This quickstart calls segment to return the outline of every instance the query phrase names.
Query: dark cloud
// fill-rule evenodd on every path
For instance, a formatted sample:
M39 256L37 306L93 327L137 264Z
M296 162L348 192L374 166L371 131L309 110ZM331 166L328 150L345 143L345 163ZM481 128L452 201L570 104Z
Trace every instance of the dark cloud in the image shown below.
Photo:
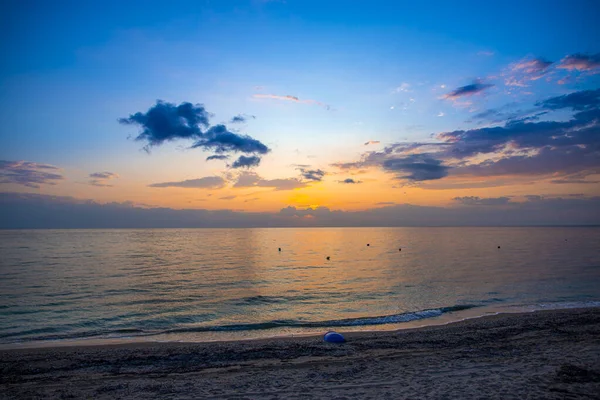
M319 169L315 170L308 169L304 168L298 168L300 171L303 178L310 181L322 181L323 178L326 174L326 172Z
M238 196L234 195L229 195L231 196L226 196L218 198L221 200L231 200L236 198Z
M594 69L600 68L600 53L594 54L587 54L577 53L563 58L558 66L561 69L583 71L590 71Z
M510 203L510 198L508 197L484 198L482 198L475 196L467 196L463 197L457 197L453 198L453 200L464 205L472 205L491 206L506 205Z
M365 146L370 145L379 144L380 142L381 141L371 140L364 143Z
M382 165L384 170L401 174L397 176L400 179L405 179L413 181L422 181L440 179L448 175L449 167L444 165L441 160L434 158L427 154L412 154L405 157L399 158L390 158L385 160Z
M363 181L355 180L352 178L348 178L346 179L337 182L347 184L359 184Z
M59 168L51 165L25 161L12 161L0 160L0 183L5 184L16 184L34 188L39 188L41 184L54 185L59 181L64 179Z
M343 170L374 167L395 174L397 178L416 182L439 179L448 176L500 176L504 175L543 176L559 180L578 174L577 179L583 181L587 175L600 174L600 90L588 90L551 98L538 103L538 108L528 111L512 113L502 125L440 133L434 136L439 140L431 143L421 142L396 143L387 146L381 151L365 152L359 161L331 164ZM540 120L540 116L559 109L572 109L574 113L570 119L550 120ZM497 111L488 111L484 116L499 115Z
M178 105L158 100L156 104L144 113L138 112L127 117L119 119L120 123L128 125L137 125L141 127L141 131L135 140L147 142L146 149L163 144L164 142L182 139L195 140L191 148L200 148L218 153L227 153L266 154L271 150L261 142L249 136L239 134L229 131L225 125L218 125L210 126L209 121L210 115L205 109L203 105L185 102Z
M89 200L25 193L0 193L0 229L57 228L161 228L278 227L327 226L450 226L581 225L600 225L600 197L576 197L572 196L530 199L520 202L509 202L510 206L432 207L407 204L390 204L360 211L346 211L334 210L324 207L302 209L293 207L287 207L278 212L241 212L228 210L181 209L138 207L131 203L112 203L102 204Z
M195 179L181 181L175 182L170 182L156 183L148 185L150 187L163 188L168 187L191 188L205 188L216 189L224 187L226 182L222 177L214 176L206 177Z
M270 150L268 147L259 141L246 135L241 135L228 131L224 125L216 125L211 127L204 133L204 137L192 145L192 148L201 148L216 151L217 153L236 152L248 153L267 154Z
M580 91L561 96L553 97L537 103L536 106L538 106L553 110L568 108L578 111L588 110L600 107L600 89L595 90L588 90Z
M380 202L376 203L376 205L394 205L398 203L395 202Z
M307 185L296 178L278 179L264 179L255 173L251 172L244 172L238 176L236 183L232 186L235 188L258 187L272 188L277 191L284 190L291 190L304 187Z
M460 158L470 157L478 154L498 152L509 144L514 149L541 149L546 146L559 147L583 145L588 151L596 151L600 138L600 109L577 112L570 121L544 121L535 123L521 120L508 122L503 126L439 133L438 138L452 143L449 156Z
M487 84L480 82L476 82L456 89L443 96L446 99L455 100L461 97L474 95L480 93L485 90L495 85Z
M230 157L226 155L211 155L206 158L206 161L215 160L226 160Z
M256 156L244 156L242 155L230 166L235 169L240 168L246 168L255 167L259 165L261 160L260 157Z
M230 123L243 123L247 122L248 119L253 119L257 118L253 115L245 115L239 114L235 116L230 120Z
M142 141L147 141L150 146L154 146L159 145L166 141L170 141L178 139L201 139L203 135L201 128L207 128L209 125L209 119L210 115L201 104L194 105L188 102L184 102L179 105L158 100L156 104L149 109L146 113L138 112L126 118L121 118L118 120L121 124L132 125L138 125L143 129L135 140Z

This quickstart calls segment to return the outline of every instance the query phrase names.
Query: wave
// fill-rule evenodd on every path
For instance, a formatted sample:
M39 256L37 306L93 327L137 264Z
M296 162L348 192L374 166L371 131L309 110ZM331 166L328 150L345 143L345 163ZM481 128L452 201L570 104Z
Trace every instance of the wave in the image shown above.
M391 324L407 322L440 316L445 313L465 310L477 307L477 305L454 305L456 306L437 308L405 313L382 316L352 318L335 320L313 321L277 320L259 323L239 324L208 326L185 327L168 330L164 333L189 333L196 332L229 331L262 330L277 328L324 328L341 327L364 326Z
M205 332L225 332L265 330L279 328L328 328L362 326L367 326L400 323L437 317L446 313L470 309L479 306L473 305L456 305L450 307L446 307L382 316L353 318L333 320L313 321L281 320L268 321L257 323L248 323L224 325L200 326L189 326L163 330L146 330L136 327L101 330L90 329L85 331L58 333L58 327L51 327L39 330L31 330L23 332L16 332L0 333L0 339L15 341L34 341L65 340L99 338L117 338L125 335L129 336L144 337L166 334L198 333Z
M286 320L275 320L256 323L246 323L219 325L183 326L177 327L177 324L183 322L172 320L172 329L148 329L148 325L143 326L122 326L105 329L86 329L81 326L75 331L61 332L61 327L49 327L24 331L14 331L14 327L8 332L0 332L0 344L31 342L73 340L96 339L114 339L151 337L161 335L171 335L210 332L256 331L283 328L300 329L304 328L321 329L325 330L335 328L369 326L392 324L396 324L438 317L444 314L483 307L484 311L490 304L482 304L457 305L389 315L316 321ZM600 307L600 301L573 301L569 302L542 302L535 304L515 304L504 306L497 312L523 312L550 309L561 309L595 307ZM257 299L261 302L265 299Z

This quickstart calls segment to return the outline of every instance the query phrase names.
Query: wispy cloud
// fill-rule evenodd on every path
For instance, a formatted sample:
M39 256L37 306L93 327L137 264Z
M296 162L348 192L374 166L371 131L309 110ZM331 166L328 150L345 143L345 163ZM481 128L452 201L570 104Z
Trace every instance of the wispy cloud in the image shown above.
M363 144L366 146L371 145L380 144L380 141L372 140L368 141Z
M206 177L195 179L181 181L169 182L156 183L148 185L149 187L160 188L174 187L185 188L217 189L221 188L225 186L226 182L222 177L216 176L209 176L211 177Z
M16 184L32 188L38 188L42 185L54 185L59 181L64 179L58 167L51 165L25 161L12 161L0 160L0 183L5 184Z
M509 66L508 70L504 73L505 77L505 85L509 86L528 87L530 81L534 81L539 79L549 72L550 67L553 65L553 62L538 57L536 58L525 58Z
M511 199L508 197L484 198L481 198L477 196L467 196L463 197L457 197L453 198L454 201L464 205L492 206L506 205L510 203Z
M594 54L586 54L579 53L570 55L563 58L560 62L557 68L572 71L574 70L579 71L591 71L596 69L600 69L600 53Z
M237 114L239 115L234 116L230 121L230 123L244 123L248 121L248 119L255 119L257 118L253 115Z
M394 89L394 92L398 93L403 92L412 92L411 88L410 90L411 85L408 83L403 82L401 85Z
M236 181L233 186L235 188L261 187L268 188L272 188L277 191L286 190L291 190L307 186L307 184L295 178L273 179L264 179L257 174L252 172L244 172L238 176Z
M496 54L492 51L480 51L476 54L480 56L485 56L489 57L494 55Z
M89 174L89 184L93 186L102 187L112 187L113 185L109 183L111 180L119 178L119 175L115 173L104 171L106 172L98 172Z
M300 99L299 97L290 95L286 95L262 94L254 94L252 98L263 99L270 99L283 101L287 101L297 103L316 105L324 108L327 110L331 110L331 106L316 100L308 99Z

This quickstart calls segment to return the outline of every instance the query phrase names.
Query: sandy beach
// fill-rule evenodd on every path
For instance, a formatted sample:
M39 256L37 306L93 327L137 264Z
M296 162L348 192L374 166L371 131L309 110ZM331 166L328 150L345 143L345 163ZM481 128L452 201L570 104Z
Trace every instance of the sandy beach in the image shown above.
M0 352L0 398L166 398L297 399L320 398L351 399L355 398L412 399L508 398L549 399L600 398L600 307L490 316L446 325L399 331L348 334L346 344L325 344L320 337L284 338L268 340L202 343L143 343L120 345L64 347L7 350Z

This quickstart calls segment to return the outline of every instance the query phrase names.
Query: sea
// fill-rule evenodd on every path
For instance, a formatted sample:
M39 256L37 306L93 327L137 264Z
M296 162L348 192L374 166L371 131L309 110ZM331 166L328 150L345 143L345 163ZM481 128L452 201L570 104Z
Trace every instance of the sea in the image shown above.
M439 324L500 313L600 306L600 227L446 227L424 228L314 228L71 230L0 230L0 347L4 348L155 341L213 341L321 334L334 329L338 332L392 330Z

